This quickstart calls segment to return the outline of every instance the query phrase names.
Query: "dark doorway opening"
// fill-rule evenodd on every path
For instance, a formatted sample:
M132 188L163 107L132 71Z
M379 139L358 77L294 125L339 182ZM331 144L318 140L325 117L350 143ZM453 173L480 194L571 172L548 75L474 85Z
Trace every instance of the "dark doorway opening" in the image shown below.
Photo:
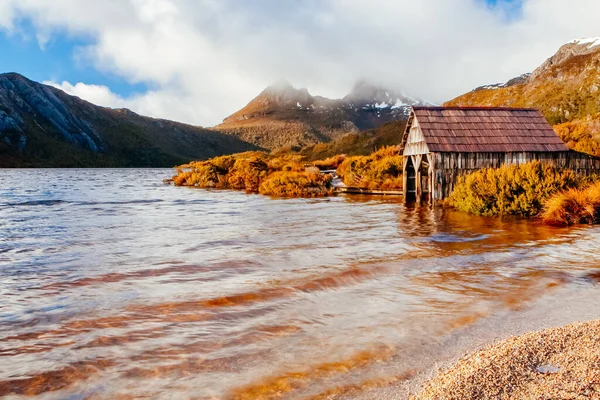
M405 194L406 200L415 201L417 196L416 189L416 170L413 163L412 158L409 157L405 171L407 179L406 178L407 185L406 183Z

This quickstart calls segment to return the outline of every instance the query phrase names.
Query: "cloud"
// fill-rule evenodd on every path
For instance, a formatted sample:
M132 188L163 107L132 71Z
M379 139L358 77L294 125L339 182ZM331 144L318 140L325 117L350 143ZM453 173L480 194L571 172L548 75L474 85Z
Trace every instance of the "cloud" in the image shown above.
M112 92L109 87L102 85L91 85L80 82L75 84L65 81L59 83L52 81L45 81L44 84L60 89L69 94L83 99L100 106L114 108L128 108L137 112L143 115L147 115L159 118L171 119L193 123L195 112L198 106L194 104L194 99L179 96L177 92L165 90L157 91L150 91L125 98Z
M251 2L236 0L54 0L4 0L0 5L0 26L12 30L17 17L28 17L44 39L60 32L93 38L92 43L77 49L74 55L79 62L105 72L118 75L132 83L145 82L152 90L126 98L118 97L107 88L79 84L64 86L88 100L126 106L138 112L203 125L212 125L241 107L267 85L282 77L313 92L337 98L345 95L357 79L368 78L433 102L440 103L482 84L503 81L533 69L556 51L560 45L574 38L600 35L596 20L600 12L598 0L523 0L516 3L499 1L492 8L483 0L382 0L368 2L356 0L255 0Z
M115 108L123 108L127 103L127 101L110 91L110 90L107 86L99 85L90 85L82 83L78 83L74 85L66 81L59 83L51 81L45 81L44 84L49 85L62 90L71 95L76 96L101 106Z

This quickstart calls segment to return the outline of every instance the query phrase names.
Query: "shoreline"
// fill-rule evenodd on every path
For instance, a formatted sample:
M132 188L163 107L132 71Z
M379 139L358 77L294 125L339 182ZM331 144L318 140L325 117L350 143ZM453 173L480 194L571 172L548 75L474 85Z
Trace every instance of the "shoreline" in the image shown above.
M457 399L492 398L513 399L530 398L583 399L600 397L600 372L598 368L600 361L600 320L596 319L588 322L580 322L559 327L530 332L501 341L460 359L455 365L427 382L422 391L410 399L417 400L448 398Z
M573 283L522 307L518 310L506 311L484 318L472 325L462 328L440 338L434 346L430 346L421 353L424 367L408 378L389 385L367 389L351 396L342 396L343 399L370 400L405 400L417 395L421 392L426 382L455 367L458 361L507 339L537 331L561 327L579 322L589 322L600 318L600 285L596 283L586 287L571 287L580 283Z

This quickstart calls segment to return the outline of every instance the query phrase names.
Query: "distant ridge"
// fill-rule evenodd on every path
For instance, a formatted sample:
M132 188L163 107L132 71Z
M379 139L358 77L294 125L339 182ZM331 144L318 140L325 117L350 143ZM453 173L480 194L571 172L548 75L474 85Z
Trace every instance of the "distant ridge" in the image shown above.
M257 148L237 138L215 131L180 123L141 116L127 109L112 109L94 105L77 97L71 96L56 88L32 81L17 73L0 74L0 167L168 167L193 160Z

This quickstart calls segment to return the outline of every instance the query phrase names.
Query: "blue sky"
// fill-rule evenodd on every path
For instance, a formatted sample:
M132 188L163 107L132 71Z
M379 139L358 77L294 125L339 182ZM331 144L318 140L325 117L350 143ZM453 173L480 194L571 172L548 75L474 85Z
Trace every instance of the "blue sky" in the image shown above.
M0 30L0 72L17 72L37 82L49 81L60 82L64 81L75 82L83 82L87 84L108 86L114 93L124 97L146 91L149 87L143 83L132 83L117 75L98 70L88 62L83 61L76 56L78 48L95 43L93 38L69 35L63 30L54 31L47 43L41 46L37 38L35 29L29 20L21 19L16 23L17 31L12 33Z
M91 85L104 85L109 87L113 93L125 97L148 90L148 85L144 83L132 83L117 75L98 70L92 65L83 61L76 57L77 49L87 45L94 44L94 38L68 35L64 30L55 30L48 41L42 48L38 42L35 29L29 19L21 18L16 23L18 33L10 34L6 31L0 31L0 72L18 72L33 80L41 82L46 81L60 82L64 81L75 82L84 82ZM475 0L486 2L491 9L509 10L511 16L517 17L522 0Z
M129 108L142 114L210 126L242 107L268 85L285 78L297 87L306 87L311 93L332 97L343 97L360 78L433 103L441 103L481 85L504 81L534 69L566 42L579 37L600 36L597 19L600 14L600 0L405 0L258 0L254 1L234 0L0 0L0 72L18 72L38 82L48 82L74 95L103 106ZM37 36L48 38L41 46Z

